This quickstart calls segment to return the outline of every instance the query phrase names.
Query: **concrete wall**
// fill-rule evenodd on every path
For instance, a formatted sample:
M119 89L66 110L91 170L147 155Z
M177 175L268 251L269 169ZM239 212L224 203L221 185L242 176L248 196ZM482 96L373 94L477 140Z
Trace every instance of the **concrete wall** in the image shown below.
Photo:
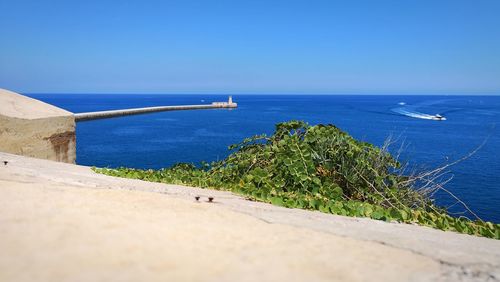
M72 113L48 104L42 102L4 89L0 89L0 151L10 153L26 156L69 163L74 163L76 158L75 119Z

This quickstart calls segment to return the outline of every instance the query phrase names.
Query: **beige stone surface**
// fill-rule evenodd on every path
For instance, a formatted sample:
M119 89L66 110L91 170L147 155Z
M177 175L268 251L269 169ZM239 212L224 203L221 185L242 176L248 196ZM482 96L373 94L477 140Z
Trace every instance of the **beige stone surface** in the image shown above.
M21 155L58 161L63 162L74 163L76 156L75 121L73 114L67 111L31 98L4 89L0 89L0 151Z
M337 216L307 211L281 208L262 203L250 202L230 193L97 175L86 167L28 158L0 152L0 269L0 281L462 281L499 280L500 241L441 231L416 226ZM214 196L214 203L207 203L206 196ZM194 195L202 195L202 201L196 203Z

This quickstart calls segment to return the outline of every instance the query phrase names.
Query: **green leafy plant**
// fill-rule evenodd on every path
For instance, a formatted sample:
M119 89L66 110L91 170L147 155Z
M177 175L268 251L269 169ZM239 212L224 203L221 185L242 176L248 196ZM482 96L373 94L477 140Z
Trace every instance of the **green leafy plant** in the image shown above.
M158 182L190 185L205 188L228 190L244 195L249 199L261 201L284 207L307 209L347 216L366 217L378 220L414 223L440 229L500 239L500 225L478 220L473 221L463 217L452 217L442 208L436 206L430 196L437 189L444 189L436 180L442 170L406 175L400 163L383 148L379 148L371 144L357 140L333 125L321 125L311 126L301 121L291 121L277 124L273 136L259 135L245 139L240 143L229 147L232 152L226 159L199 167L189 164L178 164L166 169L156 170L93 168L97 172L109 175Z

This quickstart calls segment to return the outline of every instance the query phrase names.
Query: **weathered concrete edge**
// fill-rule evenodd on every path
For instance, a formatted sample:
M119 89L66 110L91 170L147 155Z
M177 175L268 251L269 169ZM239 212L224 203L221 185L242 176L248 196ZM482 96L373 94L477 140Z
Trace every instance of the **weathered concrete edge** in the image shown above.
M213 109L234 108L238 107L236 103L229 104L218 104L196 105L163 106L141 108L137 108L118 110L102 111L83 113L78 113L74 114L76 122L81 121L101 119L115 117L130 115L144 114L156 112L167 111L189 110L206 109Z
M75 120L73 114L67 111L54 106L20 94L4 89L0 89L0 150L21 155L65 162L74 163L76 158Z
M189 187L146 182L137 180L111 177L93 173L89 167L80 166L29 158L0 152L0 161L8 161L8 165L0 168L0 178L11 177L22 177L23 181L30 179L34 182L42 178L51 182L82 188L134 190L164 194L193 202L194 195L214 196L216 205L238 212L252 216L270 224L284 224L376 243L412 252L432 259L440 263L443 267L442 277L448 280L500 280L500 241L449 232L445 232L425 227L393 223L389 223L363 218L353 218L295 209L282 208L263 203L248 201L232 193ZM9 170L15 174L8 174Z

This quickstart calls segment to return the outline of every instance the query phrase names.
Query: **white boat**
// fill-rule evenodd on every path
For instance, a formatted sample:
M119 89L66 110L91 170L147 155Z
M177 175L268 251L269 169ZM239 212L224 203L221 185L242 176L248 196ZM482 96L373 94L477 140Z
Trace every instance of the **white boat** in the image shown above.
M434 115L432 119L435 120L442 121L447 119L439 114L435 114L437 115Z

